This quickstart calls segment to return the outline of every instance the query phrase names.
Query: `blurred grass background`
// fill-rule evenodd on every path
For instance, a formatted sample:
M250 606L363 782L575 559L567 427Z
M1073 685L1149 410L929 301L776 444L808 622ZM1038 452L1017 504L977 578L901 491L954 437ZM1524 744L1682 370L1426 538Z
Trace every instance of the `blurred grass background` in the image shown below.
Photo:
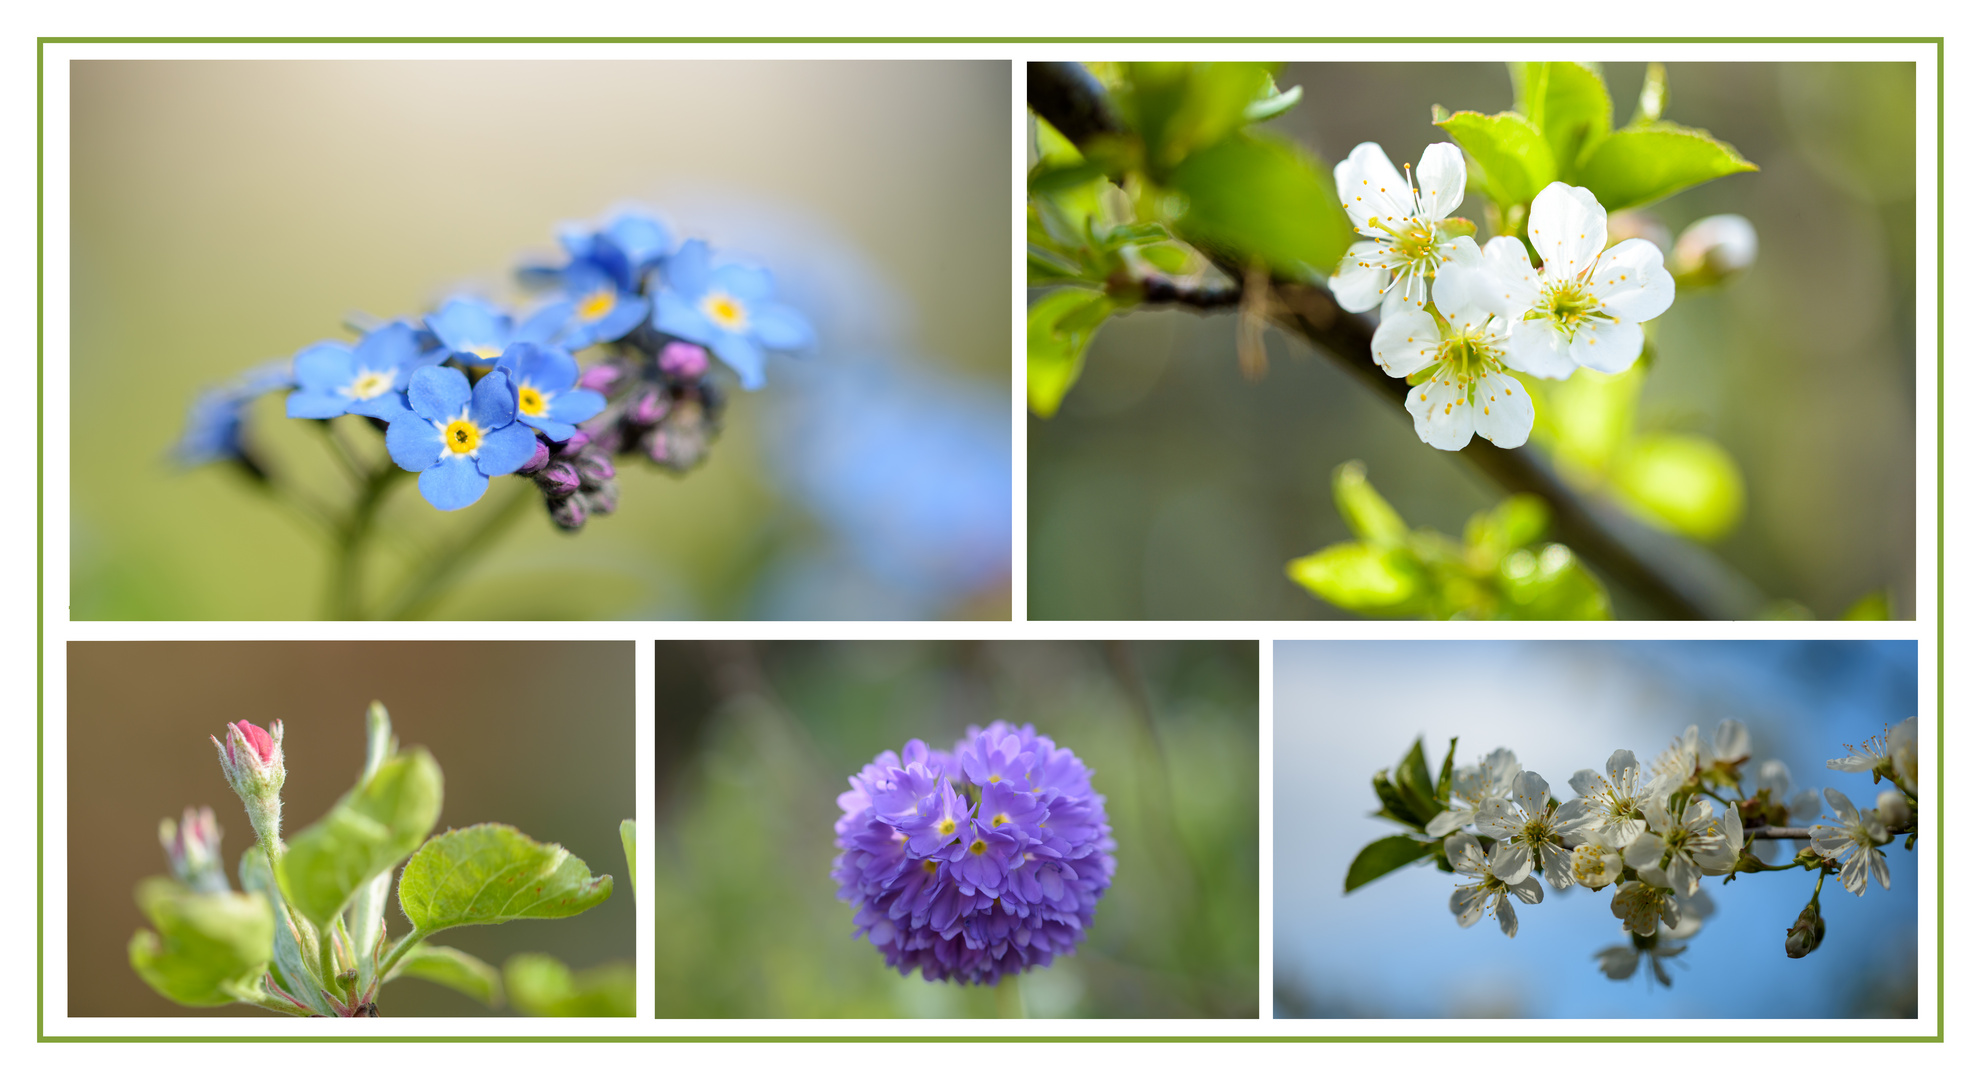
M838 795L862 765L915 737L948 748L973 724L1028 723L1082 757L1106 803L1117 842L1118 872L1078 953L1020 977L1029 1015L1085 1017L1258 1016L1258 797L1257 644L1249 642L1207 643L657 643L657 832L655 866L658 1009L660 1017L994 1017L992 990L926 981L894 972L867 940L852 938L852 914L830 878Z
M519 952L546 952L579 969L635 957L634 905L618 831L619 821L636 816L634 782L633 644L622 642L74 642L68 646L70 745L68 819L69 1016L273 1015L248 1005L189 1010L155 994L129 967L125 945L145 921L132 896L140 879L171 872L157 838L158 820L210 804L223 831L222 862L238 890L238 860L254 838L240 801L226 785L209 738L241 718L265 727L279 717L285 724L284 833L291 835L318 820L355 781L364 764L365 709L374 698L386 704L402 747L426 746L440 763L446 788L438 831L484 822L506 822L539 841L558 843L614 882L614 895L599 907L573 918L457 928L435 939L496 964ZM379 995L384 1016L489 1015L491 1010L454 991L413 979L398 979ZM395 937L408 930L395 897L388 906L388 928Z
M526 253L553 251L560 222L596 220L620 202L639 201L662 213L677 233L764 263L820 333L817 353L773 365L767 391L732 395L724 433L705 466L681 479L632 460L622 464L620 511L567 537L532 509L435 618L863 617L868 611L842 599L804 606L766 592L837 548L904 542L904 537L835 536L831 510L792 492L762 435L801 422L829 429L783 452L804 457L873 426L867 411L819 389L821 379L872 380L877 357L892 363L908 393L959 385L1007 410L1010 366L1009 65L1003 62L663 62L603 61L91 61L72 64L72 616L81 619L290 619L316 616L327 576L327 545L224 467L181 472L166 460L196 389L341 331L346 312L414 316L462 287L511 298L510 271ZM1006 533L968 571L938 583L876 581L871 592L923 590L887 610L898 617L1008 616L1008 468L979 480ZM256 404L254 438L321 492L343 482L310 426L284 420L279 394ZM442 516L403 484L388 503L386 531L438 544L492 505ZM991 461L1008 461L1008 424L990 428ZM999 522L939 508L934 512L994 535ZM387 544L381 581L393 581L407 557ZM904 502L935 497L888 474Z
M1743 213L1760 233L1754 269L1717 292L1683 295L1663 319L1640 410L1641 425L1705 434L1726 446L1745 474L1748 516L1715 550L1771 596L1796 601L1826 619L1871 591L1891 589L1893 617L1913 617L1915 577L1915 349L1915 295L1914 70L1911 64L1670 64L1669 120L1710 130L1759 166L1645 208L1673 233L1712 213ZM1236 315L1146 311L1111 320L1096 337L1083 374L1055 420L1029 422L1029 614L1035 618L1251 619L1348 617L1285 579L1285 562L1351 537L1329 497L1329 470L1355 457L1409 523L1459 535L1468 516L1503 497L1456 456L1426 449L1395 402L1377 398L1329 360L1268 333L1271 373L1254 385L1239 374ZM1378 141L1399 165L1446 136L1429 122L1432 103L1492 113L1512 106L1508 71L1498 64L1286 64L1277 84L1305 87L1301 104L1269 125L1334 164L1362 140ZM1604 64L1619 123L1630 119L1645 64ZM1642 606L1612 585L1619 617L1642 617ZM1459 213L1483 224L1481 200L1470 195Z

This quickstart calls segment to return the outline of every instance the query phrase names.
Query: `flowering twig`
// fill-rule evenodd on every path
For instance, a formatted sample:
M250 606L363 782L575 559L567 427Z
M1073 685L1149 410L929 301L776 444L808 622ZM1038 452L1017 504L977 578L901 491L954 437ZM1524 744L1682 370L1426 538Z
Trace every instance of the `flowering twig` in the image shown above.
M1615 504L1581 492L1568 485L1543 454L1530 446L1509 450L1475 439L1461 452L1473 465L1507 492L1535 494L1553 506L1556 537L1651 606L1661 618L1730 619L1752 618L1766 600L1762 590L1702 547L1639 522ZM1410 388L1402 381L1390 377L1370 359L1375 320L1343 311L1325 287L1276 277L1271 281L1274 321L1289 334L1306 341L1373 390L1401 403ZM1078 63L1029 63L1028 102L1036 112L1076 146L1082 146L1097 136L1123 130L1098 82ZM1245 280L1245 267L1208 253L1232 281Z

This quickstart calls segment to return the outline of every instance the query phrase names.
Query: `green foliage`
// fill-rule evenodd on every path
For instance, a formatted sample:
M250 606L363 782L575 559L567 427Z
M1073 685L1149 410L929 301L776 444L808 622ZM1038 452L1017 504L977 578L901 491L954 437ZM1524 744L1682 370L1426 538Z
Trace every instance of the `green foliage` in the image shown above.
M1855 601L1840 615L1840 619L1850 621L1887 621L1891 619L1891 598L1888 590L1879 590L1868 594Z
M578 973L549 955L528 953L511 956L502 969L517 1009L529 1015L553 1017L630 1017L635 1014L637 992L635 966L627 961L610 962Z
M415 853L400 877L399 896L402 909L419 934L426 935L455 926L503 923L523 918L563 918L589 910L612 895L612 878L608 875L593 877L585 863L558 845L537 843L509 825L483 824L446 832L430 840Z
M1350 864L1344 886L1344 892L1350 892L1378 878L1432 856L1440 845L1407 835L1394 835L1374 841L1359 852Z
M1187 200L1187 209L1175 224L1180 235L1201 247L1234 253L1240 258L1261 260L1286 277L1309 278L1331 272L1353 239L1330 179L1313 160L1290 143L1266 136L1237 136L1192 156L1175 170L1170 182Z
M637 888L636 859L637 835L636 821L628 819L621 822L620 834L627 865L627 876L629 887Z
M1603 141L1611 132L1613 106L1609 92L1598 70L1580 63L1558 62L1522 62L1510 64L1515 91L1515 109L1527 116L1544 135L1553 158L1564 172L1574 170L1585 150Z
M157 931L137 930L128 949L131 966L158 993L179 1004L198 1007L223 1005L257 995L257 985L271 961L275 918L263 896L232 892L200 894L167 877L149 877L139 884L136 901Z
M1517 113L1505 112L1490 116L1475 112L1458 112L1436 122L1471 156L1479 180L1491 201L1503 207L1525 206L1548 184L1559 177L1555 158L1545 135L1535 124Z
M1551 517L1544 502L1530 495L1516 495L1468 520L1462 543L1430 530L1410 530L1369 483L1360 462L1349 462L1335 470L1334 489L1339 512L1360 539L1331 546L1287 564L1288 577L1321 599L1345 610L1378 617L1575 620L1611 618L1607 591L1563 544L1542 544Z
M1249 121L1248 113L1257 101L1261 111L1269 109L1276 96L1269 66L1256 63L1195 62L1137 62L1124 65L1124 82L1114 101L1120 114L1142 145L1142 160L1148 174L1157 181L1196 152L1215 145Z
M283 900L263 852L257 847L250 847L243 854L239 868L239 875L244 890L264 896L271 910L275 912L273 938L273 976L286 992L313 1007L327 1008L316 988L314 971L318 942L315 930L306 924L298 925L282 913ZM362 961L368 965L370 958L367 954Z
M1066 289L1047 294L1027 310L1027 388L1029 405L1038 416L1051 418L1078 377L1095 330L1116 310L1115 300L1106 294L1079 289Z
M1654 202L1709 180L1739 172L1755 171L1758 167L1745 160L1732 146L1713 138L1706 132L1660 121L1621 129L1591 149L1577 175L1578 184L1588 188L1610 212Z
M408 977L417 978L453 989L489 1007L497 1007L503 1002L503 982L501 972L485 961L456 949L422 943L410 950L394 969L390 978Z
M319 928L326 927L366 884L410 855L438 822L442 797L442 779L439 767L427 751L419 747L389 759L342 798L325 817L295 837L276 870L283 892L296 912Z

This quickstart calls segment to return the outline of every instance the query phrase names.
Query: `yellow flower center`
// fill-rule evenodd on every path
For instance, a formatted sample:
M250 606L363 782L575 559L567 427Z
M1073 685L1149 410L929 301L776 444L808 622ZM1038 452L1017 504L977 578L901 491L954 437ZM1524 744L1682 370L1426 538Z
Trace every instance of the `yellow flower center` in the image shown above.
M1011 819L1004 813L995 814L992 820L993 827L1001 826L1010 823Z
M983 839L979 839L972 842L968 849L970 854L975 855L983 855L987 850L987 844Z
M471 420L464 418L453 421L446 426L443 436L445 447L448 452L459 455L472 454L477 450L482 438L482 433L479 427Z
M939 863L931 859L924 859L922 865L924 872L930 874L935 874L939 868Z
M501 347L487 344L474 344L466 347L462 350L485 360L500 358L504 350Z
M518 413L532 417L542 417L546 410L546 400L543 394L535 388L526 384L519 387L518 394Z
M594 322L601 319L613 310L617 302L616 289L605 287L586 295L578 301L577 311L580 318L586 321Z
M350 397L360 400L371 400L391 390L393 381L391 372L378 372L367 370L360 370L352 382L340 391Z
M749 326L748 312L742 302L724 293L713 291L703 297L700 305L702 310L718 327L731 332L741 332Z
M953 835L957 828L957 823L955 819L951 818L945 818L938 822L936 828L939 834L945 836Z

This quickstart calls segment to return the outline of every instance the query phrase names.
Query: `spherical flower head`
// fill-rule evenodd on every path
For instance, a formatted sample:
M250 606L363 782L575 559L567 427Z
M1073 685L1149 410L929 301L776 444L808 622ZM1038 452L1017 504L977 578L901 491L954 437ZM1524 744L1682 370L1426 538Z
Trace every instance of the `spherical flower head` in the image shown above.
M1489 910L1494 914L1504 934L1510 938L1516 936L1518 921L1509 895L1531 905L1540 903L1544 896L1540 881L1521 869L1518 877L1510 880L1496 876L1477 841L1469 835L1458 833L1446 837L1444 842L1447 859L1456 872L1475 880L1456 885L1448 906L1461 928L1470 928Z
M299 351L292 362L297 387L286 400L286 413L290 418L327 419L350 413L389 421L406 409L403 393L415 368L440 361L444 354L440 349L426 350L419 332L404 322L391 322L365 335L355 346L335 341L318 342Z
M1358 145L1334 170L1337 194L1354 228L1368 239L1353 243L1327 284L1344 311L1364 312L1380 306L1383 321L1403 311L1421 311L1430 298L1430 284L1453 254L1455 238L1440 235L1438 225L1461 203L1467 181L1463 154L1450 142L1427 146L1414 180L1399 173L1378 144L1367 142Z
M420 493L438 510L457 510L473 504L486 492L490 478L515 472L535 455L536 439L530 427L518 422L518 393L507 372L494 370L471 387L466 376L450 366L419 367L407 386L409 410L392 421L385 437L388 452L399 468L419 473Z
M1510 796L1489 798L1475 821L1479 832L1497 841L1490 864L1494 875L1504 880L1523 880L1538 864L1550 886L1563 890L1573 882L1570 854L1563 846L1557 819L1559 807L1553 806L1549 784L1537 773L1528 770L1515 779Z
M912 739L900 754L886 750L849 780L849 790L840 795L834 880L854 912L855 933L871 940L889 965L905 974L919 967L925 979L987 984L1075 950L1115 872L1114 843L1102 796L1092 789L1091 772L1075 755L1027 726L1015 728L1001 721L985 729L973 729L948 753Z
M1538 271L1529 262L1526 248L1514 237L1498 237L1486 244L1473 296L1512 324L1508 363L1518 370L1546 378L1565 378L1581 366L1610 375L1627 369L1643 351L1644 335L1640 324L1662 314L1672 304L1676 285L1655 242L1639 238L1629 239L1607 249L1607 213L1590 191L1555 181L1535 198L1528 216L1528 239L1543 261Z
M159 838L175 878L196 891L212 893L229 891L230 887L221 864L220 842L222 833L211 807L201 807L197 811L188 807L178 823L168 817L160 821Z
M1842 863L1837 879L1844 888L1856 895L1862 896L1870 879L1875 878L1882 887L1890 889L1890 875L1884 856L1878 847L1890 841L1890 834L1875 814L1860 814L1846 795L1827 787L1823 794L1835 814L1830 823L1813 826L1810 830L1811 846L1819 855Z
M1434 448L1453 451L1465 448L1476 432L1503 449L1524 445L1533 427L1534 407L1525 387L1508 372L1508 322L1503 318L1471 302L1446 307L1446 278L1439 279L1436 289L1441 317L1424 310L1408 310L1382 321L1371 342L1372 354L1385 373L1412 381L1405 403L1420 439Z
M1440 837L1472 824L1480 811L1492 798L1509 794L1522 771L1513 750L1498 748L1475 764L1459 766L1454 772L1446 809L1433 817L1425 828L1431 837Z
M773 302L774 280L766 269L738 263L715 264L705 242L689 240L666 264L663 286L654 298L653 327L660 332L707 348L736 372L745 390L759 389L764 382L765 349L786 351L804 348L814 340L810 325L793 309Z
M605 408L606 400L602 394L579 386L580 372L575 359L563 348L520 342L510 346L499 359L496 370L508 375L516 390L517 400L515 416L518 421L540 432L552 442L566 442L576 433L576 425L595 416Z

